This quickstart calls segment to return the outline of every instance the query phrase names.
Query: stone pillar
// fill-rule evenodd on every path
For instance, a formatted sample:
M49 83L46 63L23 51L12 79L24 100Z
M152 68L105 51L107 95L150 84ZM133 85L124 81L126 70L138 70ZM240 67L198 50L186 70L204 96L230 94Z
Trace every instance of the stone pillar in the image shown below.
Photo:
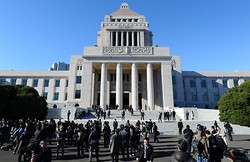
M131 72L131 83L132 99L132 107L134 110L138 110L138 73L137 64L133 63L132 65Z
M118 46L118 32L116 32L116 45L114 46Z
M137 46L140 46L140 32L137 32Z
M116 69L116 105L120 106L119 107L119 109L122 109L123 105L123 100L122 102L123 96L123 86L122 88L123 83L121 82L123 82L122 75L122 64L120 63L118 63Z
M132 32L132 46L134 46L134 43L135 39L134 41L135 33L136 32Z
M113 46L113 32L110 32L110 46Z
M147 66L147 93L148 107L150 107L150 110L154 110L155 109L154 104L154 89L153 74L153 68L151 63L148 63Z
M172 76L172 70L171 63L169 62L162 62L161 65L161 69L162 85L162 93L163 103L163 107L164 109L174 107L173 94Z
M124 42L123 41L124 37L123 36L124 32L122 30L121 33L121 46L124 46Z
M127 40L126 45L127 46L129 46L129 32L126 32L127 34L126 40L127 38L126 42Z
M107 65L106 63L102 63L101 72L101 81L100 85L101 83L100 88L100 104L101 108L106 108L107 96Z

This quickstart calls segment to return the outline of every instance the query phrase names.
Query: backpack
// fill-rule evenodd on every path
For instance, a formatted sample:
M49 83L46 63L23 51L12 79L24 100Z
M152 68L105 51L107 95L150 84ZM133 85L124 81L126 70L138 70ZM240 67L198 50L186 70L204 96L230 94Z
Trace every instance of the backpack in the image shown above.
M226 152L228 147L227 146L223 139L223 138L218 135L214 136L216 137L216 140L218 147L222 150L224 151L222 152Z
M198 154L202 153L204 149L204 145L202 144L201 139L196 139L192 140L192 143L191 143L193 150L193 152Z
M213 146L219 149L220 151L225 153L227 150L227 146L223 139L218 135L213 135L211 140L212 146Z

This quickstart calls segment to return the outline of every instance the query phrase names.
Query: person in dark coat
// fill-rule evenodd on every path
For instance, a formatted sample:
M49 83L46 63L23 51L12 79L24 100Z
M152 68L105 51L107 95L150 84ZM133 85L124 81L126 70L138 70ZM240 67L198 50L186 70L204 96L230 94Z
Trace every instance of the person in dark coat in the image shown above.
M136 160L139 162L153 162L154 158L154 151L153 146L149 144L149 140L148 138L144 138L143 144L141 144L138 151L136 156Z
M182 120L181 118L180 121L178 123L179 134L182 134L183 125Z
M168 162L196 162L196 161L188 151L187 153L188 145L186 141L187 140L182 139L181 138L178 142L178 151L174 152L169 159Z
M50 148L48 147L47 146L47 142L46 140L42 140L41 142L40 140L39 146L32 152L32 156L30 161L33 162L51 162L52 157L52 153Z
M112 162L116 162L114 161L118 162L120 150L121 150L122 140L121 135L119 135L119 129L116 129L115 132L116 133L112 135L110 140L110 144L109 146L111 154Z
M113 123L113 131L115 131L118 127L118 123L116 119L115 120Z
M105 121L104 124L103 132L104 142L104 147L108 147L109 143L109 141L111 130L109 125L107 121Z
M100 134L100 130L98 126L98 123L95 123L89 136L89 142L90 146L89 153L89 162L92 162L93 152L95 149L96 159L98 162L99 160L99 146Z
M187 148L188 146L187 151L190 152L191 150L191 145L193 137L194 134L192 130L191 130L189 125L186 125L186 129L184 129L183 133L185 138L187 141Z

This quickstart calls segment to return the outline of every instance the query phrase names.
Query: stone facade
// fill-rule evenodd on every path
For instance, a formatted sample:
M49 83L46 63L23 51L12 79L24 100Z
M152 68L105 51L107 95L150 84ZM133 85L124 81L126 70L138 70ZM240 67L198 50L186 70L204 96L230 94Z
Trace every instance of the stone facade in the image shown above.
M106 16L101 24L101 31L98 32L96 45L89 47L85 47L82 55L71 56L71 60L69 65L69 69L53 71L26 71L4 70L0 70L0 85L15 85L20 84L34 87L40 95L45 97L48 103L49 108L57 107L66 109L78 106L84 108L92 107L92 105L99 105L104 108L108 105L120 108L131 105L134 110L141 109L160 110L175 107L191 107L193 106L214 108L217 104L218 99L232 87L237 86L250 79L250 71L207 72L189 71L182 71L180 57L170 55L170 51L168 47L159 47L153 45L152 33L149 29L149 24L144 16L132 11L126 3L122 3L120 9Z

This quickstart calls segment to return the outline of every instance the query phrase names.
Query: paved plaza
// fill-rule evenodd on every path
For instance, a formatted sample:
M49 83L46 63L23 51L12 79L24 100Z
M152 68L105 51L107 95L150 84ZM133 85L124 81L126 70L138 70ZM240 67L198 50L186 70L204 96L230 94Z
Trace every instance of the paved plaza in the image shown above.
M184 138L183 137L182 135L161 135L159 139L161 143L157 143L151 142L152 146L153 145L155 152L155 162L165 162L173 152L177 150L177 142L180 138ZM84 158L79 158L75 155L77 155L76 148L75 146L66 146L65 151L65 155L64 159L56 159L55 156L55 150L56 152L55 146L56 148L55 143L52 143L52 145L48 146L52 148L53 156L53 160L51 161L56 161L83 162L87 162L88 157L88 153L83 153L85 154ZM238 135L234 136L234 141L233 141L229 143L229 147L243 148L249 150L250 150L250 135ZM0 161L3 162L16 162L18 157L17 155L12 155L12 151L6 151L0 150ZM100 161L104 162L108 162L112 160L111 159L109 149L103 147L103 138L101 138L100 149ZM120 161L135 161L135 157L130 157L130 159L126 160L122 160L120 155ZM228 160L224 158L223 162L229 161ZM93 162L95 162L96 161L94 157ZM150 141L152 141L152 138L150 138Z

